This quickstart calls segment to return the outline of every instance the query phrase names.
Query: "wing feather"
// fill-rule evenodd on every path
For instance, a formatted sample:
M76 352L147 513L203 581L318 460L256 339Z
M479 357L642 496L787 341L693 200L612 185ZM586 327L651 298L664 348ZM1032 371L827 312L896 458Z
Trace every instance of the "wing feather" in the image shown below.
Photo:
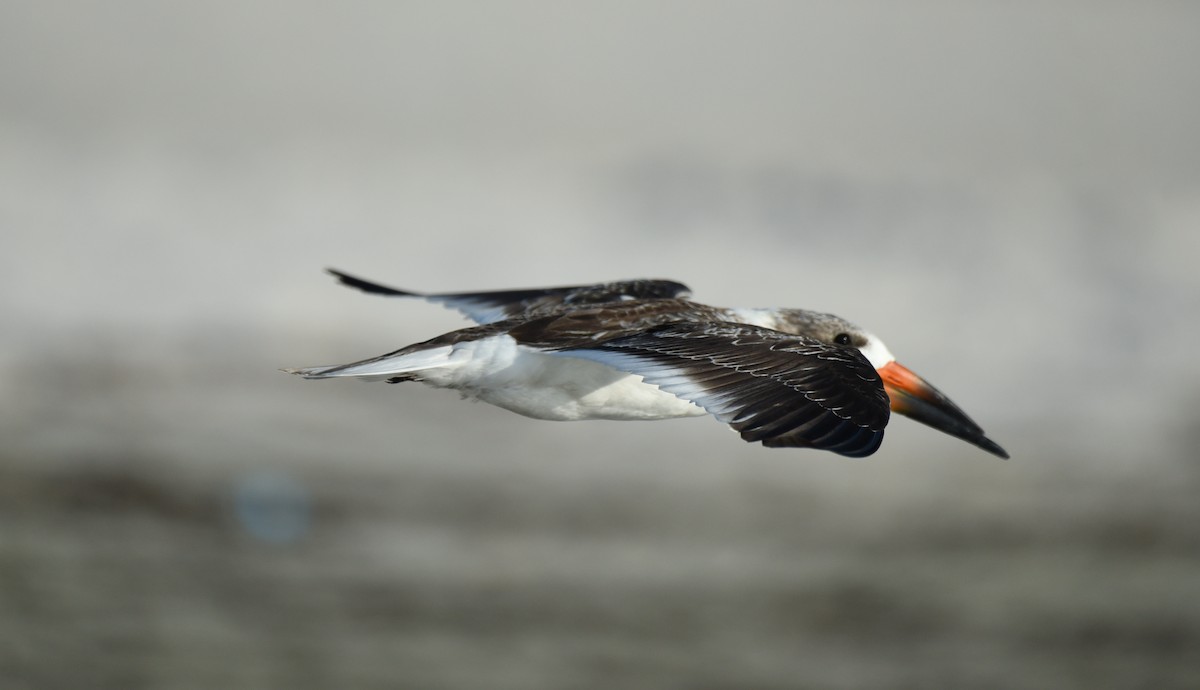
M854 348L826 344L816 340L743 324L678 322L656 326L596 343L570 345L558 351L562 355L590 359L643 377L647 382L698 405L740 433L745 440L773 447L812 447L857 457L872 454L880 445L891 407L881 381L871 364Z
M678 299L691 294L688 286L675 281L655 279L641 279L586 285L544 288L454 293L421 293L394 288L360 278L332 269L326 270L343 284L373 294L404 297L417 297L459 311L477 323L486 324L508 319L533 317L566 306L580 306L623 302L633 300Z

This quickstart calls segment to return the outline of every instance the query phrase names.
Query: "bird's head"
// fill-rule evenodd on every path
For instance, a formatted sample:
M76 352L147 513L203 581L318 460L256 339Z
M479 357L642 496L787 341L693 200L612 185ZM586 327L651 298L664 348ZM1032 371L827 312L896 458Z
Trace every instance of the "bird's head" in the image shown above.
M779 317L778 330L814 338L827 344L856 348L878 372L890 400L891 410L979 447L1001 458L1010 457L1005 450L986 436L982 428L937 388L898 362L883 341L873 334L835 315L803 310L783 310Z

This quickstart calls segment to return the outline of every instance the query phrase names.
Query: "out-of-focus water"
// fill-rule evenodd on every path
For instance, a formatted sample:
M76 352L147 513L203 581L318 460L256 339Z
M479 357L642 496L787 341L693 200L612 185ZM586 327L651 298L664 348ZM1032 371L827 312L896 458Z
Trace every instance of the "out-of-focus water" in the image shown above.
M1028 7L636 4L566 9L552 4L343 6L333 11L244 3L171 9L154 3L0 6L0 608L0 685L6 688L480 687L993 688L1195 687L1200 680L1200 436L1196 258L1200 256L1200 94L1192 67L1200 57L1200 17L1187 5L1152 3L1123 7L1061 2ZM485 289L645 276L681 279L712 304L801 306L837 312L880 334L903 362L945 390L1013 454L1008 463L900 418L877 455L865 460L749 446L709 418L645 424L536 422L423 387L300 381L277 368L357 360L457 327L461 320L432 306L370 297L333 285L325 265L414 289Z

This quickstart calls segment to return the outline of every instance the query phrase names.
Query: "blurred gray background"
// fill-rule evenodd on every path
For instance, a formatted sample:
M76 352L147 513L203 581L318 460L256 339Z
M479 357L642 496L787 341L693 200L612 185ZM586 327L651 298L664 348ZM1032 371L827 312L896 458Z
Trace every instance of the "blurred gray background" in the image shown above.
M1200 231L1200 5L1176 2L456 3L22 3L0 1L0 683L6 688L998 688L1197 687L1200 683L1200 362ZM840 313L883 336L900 360L945 390L1013 454L1008 463L899 417L881 451L867 460L747 445L711 418L646 424L537 422L424 387L300 381L277 368L359 360L458 327L458 316L430 305L370 297L334 285L327 265L414 290L470 290L662 276L682 280L713 305L801 306Z

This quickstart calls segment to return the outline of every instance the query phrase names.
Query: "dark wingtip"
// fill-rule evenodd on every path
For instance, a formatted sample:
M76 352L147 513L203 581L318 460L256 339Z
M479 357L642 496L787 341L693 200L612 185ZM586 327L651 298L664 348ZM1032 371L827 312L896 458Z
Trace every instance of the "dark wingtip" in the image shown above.
M390 296L403 296L407 297L416 296L421 296L420 293L416 293L393 288L359 278L350 275L332 268L325 268L326 272L337 278L341 284L372 294L378 294Z

